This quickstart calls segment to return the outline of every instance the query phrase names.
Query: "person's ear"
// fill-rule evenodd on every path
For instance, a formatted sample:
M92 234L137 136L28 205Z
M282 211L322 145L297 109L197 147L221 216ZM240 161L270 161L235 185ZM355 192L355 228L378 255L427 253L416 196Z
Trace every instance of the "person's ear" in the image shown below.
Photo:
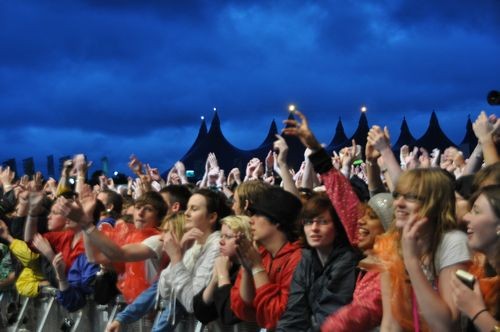
M217 222L218 218L218 214L215 212L213 212L209 214L209 221L211 225L213 225Z
M181 206L179 202L176 202L172 204L171 207L171 212L172 212L176 213L180 211L180 208Z

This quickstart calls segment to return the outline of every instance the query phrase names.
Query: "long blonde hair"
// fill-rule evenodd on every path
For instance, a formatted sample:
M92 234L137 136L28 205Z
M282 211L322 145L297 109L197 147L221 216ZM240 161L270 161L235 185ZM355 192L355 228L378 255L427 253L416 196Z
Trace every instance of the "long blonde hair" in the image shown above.
M453 182L451 176L445 171L438 168L419 168L406 171L402 173L394 190L401 193L410 192L416 195L422 203L418 213L423 217L427 217L430 228L431 240L429 251L432 273L436 276L434 261L436 252L444 234L448 231L458 228L455 212L455 198Z

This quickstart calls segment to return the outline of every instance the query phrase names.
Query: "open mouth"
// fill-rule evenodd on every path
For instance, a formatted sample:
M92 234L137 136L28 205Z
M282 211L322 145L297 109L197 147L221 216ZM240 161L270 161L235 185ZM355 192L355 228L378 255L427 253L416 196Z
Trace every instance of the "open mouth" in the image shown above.
M367 237L370 233L366 228L360 227L358 229L358 238L363 238Z

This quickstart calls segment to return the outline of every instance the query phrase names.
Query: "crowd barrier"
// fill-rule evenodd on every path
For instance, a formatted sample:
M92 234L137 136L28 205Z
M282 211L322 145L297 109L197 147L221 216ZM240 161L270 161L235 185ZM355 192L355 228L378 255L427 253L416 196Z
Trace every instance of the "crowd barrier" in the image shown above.
M127 306L120 295L113 303L102 305L95 303L90 297L85 307L77 311L70 313L56 301L57 289L50 287L44 287L39 296L35 298L20 296L14 291L7 291L0 294L0 332L55 332L59 331L70 332L104 332L108 322L112 321L117 314ZM205 327L191 315L183 315L178 317L179 321L174 332L230 332L234 328L228 327L221 329L215 323ZM148 319L144 318L132 324L122 326L121 331L126 332L146 332L151 331L154 319L158 318L159 311L157 317L153 316ZM235 327L234 331L243 331Z

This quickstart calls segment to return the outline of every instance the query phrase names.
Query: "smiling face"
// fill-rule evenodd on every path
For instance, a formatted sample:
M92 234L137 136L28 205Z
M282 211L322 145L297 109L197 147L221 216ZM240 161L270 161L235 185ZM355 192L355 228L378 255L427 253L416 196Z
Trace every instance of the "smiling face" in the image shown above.
M484 194L481 194L474 203L471 211L464 216L464 220L467 224L468 243L471 249L486 253L491 252L495 247L498 240L498 236L497 232L500 232L500 218L496 216L489 201Z
M402 229L410 220L414 215L418 213L421 207L421 199L415 194L410 191L401 190L401 192L397 191L393 192L394 200L393 205L395 213L395 225L398 229Z
M366 252L372 249L375 241L376 236L384 233L384 229L377 215L371 207L367 206L363 215L357 222L358 226L358 248L364 252Z
M334 224L331 216L328 210L324 211L315 217L311 219L303 219L303 225L304 231L308 245L312 248L321 250L325 250L332 247L335 237L336 233Z

